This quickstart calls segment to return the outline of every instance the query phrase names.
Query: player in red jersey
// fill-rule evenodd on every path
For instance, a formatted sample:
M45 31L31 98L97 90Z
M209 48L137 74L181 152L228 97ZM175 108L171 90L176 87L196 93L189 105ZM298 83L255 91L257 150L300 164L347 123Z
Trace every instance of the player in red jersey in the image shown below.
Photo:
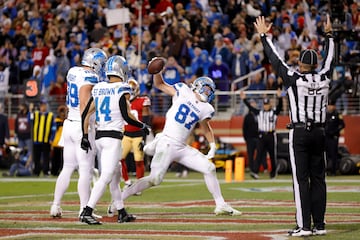
M122 175L125 182L125 186L131 185L131 180L129 179L127 165L126 167L125 159L132 149L136 167L136 178L138 179L143 177L145 172L143 147L144 143L145 135L143 130L139 128L132 125L125 125L125 129L124 136L122 142L123 150L121 158L122 170ZM137 81L133 78L129 80L129 84L132 88L133 92L130 99L131 107L131 112L138 120L150 125L150 110L151 102L149 97L140 95L139 85Z

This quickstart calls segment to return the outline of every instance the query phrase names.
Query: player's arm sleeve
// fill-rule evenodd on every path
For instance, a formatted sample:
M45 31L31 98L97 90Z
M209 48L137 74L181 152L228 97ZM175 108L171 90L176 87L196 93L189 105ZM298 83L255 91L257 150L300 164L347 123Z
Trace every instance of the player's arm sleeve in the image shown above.
M120 98L119 101L119 105L120 111L125 121L129 124L139 128L143 128L145 127L143 123L135 120L130 117L127 110L127 103L126 98L124 93Z
M275 47L269 38L266 37L266 34L265 36L261 36L261 40L264 48L264 51L267 56L268 57L273 69L276 71L277 75L281 77L283 79L284 83L285 86L289 86L293 84L290 82L292 78L289 78L289 68L287 65L281 58Z
M93 101L93 97L90 97L90 98L85 107L83 113L82 111L81 120L82 132L84 135L85 131L85 120L90 108L91 104Z

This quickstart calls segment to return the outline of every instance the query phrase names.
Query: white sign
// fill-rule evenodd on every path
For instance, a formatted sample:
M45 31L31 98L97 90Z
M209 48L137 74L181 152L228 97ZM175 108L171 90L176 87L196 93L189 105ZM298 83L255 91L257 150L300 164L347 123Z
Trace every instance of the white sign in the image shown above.
M112 26L120 24L125 24L130 22L130 16L129 9L127 8L122 8L118 9L110 9L106 11L106 18L107 26Z

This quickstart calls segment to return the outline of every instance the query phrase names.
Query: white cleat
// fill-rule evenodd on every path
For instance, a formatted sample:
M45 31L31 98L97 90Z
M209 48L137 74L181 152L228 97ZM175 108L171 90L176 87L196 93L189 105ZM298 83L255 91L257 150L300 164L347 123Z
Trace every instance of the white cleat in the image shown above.
M242 215L242 212L239 211L233 208L227 204L225 204L221 206L217 206L214 211L215 214L218 215L226 215L235 216Z
M51 207L50 212L50 216L52 216L54 218L61 218L62 216L62 210L60 206L56 205L53 204Z

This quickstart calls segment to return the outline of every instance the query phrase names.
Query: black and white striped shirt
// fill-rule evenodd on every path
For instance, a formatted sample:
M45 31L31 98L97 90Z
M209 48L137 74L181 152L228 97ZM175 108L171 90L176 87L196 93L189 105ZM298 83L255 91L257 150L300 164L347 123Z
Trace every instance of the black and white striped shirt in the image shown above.
M282 100L280 99L279 98L278 103L276 109L271 109L267 111L258 109L253 107L247 100L248 99L244 99L245 104L249 109L251 111L257 116L258 128L259 132L274 132L276 129L277 117L280 113L282 108Z
M308 120L312 120L316 123L324 123L326 118L326 108L328 101L329 86L330 82L331 65L334 53L334 42L332 37L326 37L325 42L325 51L326 53L321 70L317 72L300 73L289 68L286 64L280 57L270 39L262 35L261 39L264 47L264 50L277 74L283 79L284 85L287 89L290 106L290 117L292 123L304 123Z

